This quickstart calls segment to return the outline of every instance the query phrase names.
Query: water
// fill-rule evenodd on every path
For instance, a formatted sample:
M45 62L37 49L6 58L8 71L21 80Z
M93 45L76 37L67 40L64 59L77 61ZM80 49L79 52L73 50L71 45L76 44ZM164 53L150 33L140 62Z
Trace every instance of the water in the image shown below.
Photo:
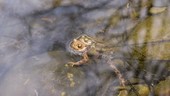
M170 66L169 62L170 58L170 51L168 50L170 46L169 39L170 36L169 31L170 18L169 0L160 1L162 0L157 0L150 2L146 0L135 0L131 2L127 0L98 0L93 3L93 0L81 1L83 0L68 0L56 1L36 0L22 1L19 0L15 1L0 1L0 14L0 83L0 96L81 96L117 96L121 88L118 77L106 62L107 59L96 58L95 56L90 56L90 61L82 66L78 67L69 67L66 62L80 60L82 58L69 53L66 49L68 42L77 36L83 34L87 34L96 39L102 40L107 45L118 48L120 49L110 54L114 63L121 72L126 80L128 80L126 86L129 91L129 96L137 96L135 95L143 96L154 95L161 96L161 94L169 94L169 76ZM164 7L167 9L161 12L149 13L150 7ZM139 7L140 3L144 6Z

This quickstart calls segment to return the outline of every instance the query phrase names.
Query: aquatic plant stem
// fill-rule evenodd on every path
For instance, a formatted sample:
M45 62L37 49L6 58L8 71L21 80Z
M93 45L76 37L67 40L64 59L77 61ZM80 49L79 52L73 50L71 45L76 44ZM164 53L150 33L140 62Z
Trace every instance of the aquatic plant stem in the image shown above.
M113 62L112 64L112 62L109 58L108 62L107 62L114 71L118 77L120 81L120 85L125 88L126 86L125 87L125 82L126 82L122 74L121 73L117 68ZM127 90L124 90L122 94L122 92L119 93L119 96L123 96L127 94Z

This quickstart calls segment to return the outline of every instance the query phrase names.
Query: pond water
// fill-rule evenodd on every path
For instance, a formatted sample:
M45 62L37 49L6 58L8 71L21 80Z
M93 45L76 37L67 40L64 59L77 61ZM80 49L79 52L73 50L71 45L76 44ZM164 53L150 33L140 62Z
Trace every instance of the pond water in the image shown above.
M151 1L145 0L70 0L16 0L15 2L11 0L4 1L0 0L0 5L0 73L0 96L169 96L170 94L170 26L170 2L167 0L155 0ZM82 34L86 34L98 42L102 42L105 48L112 48L116 50L109 50L101 52L101 56L95 56L95 54L89 55L89 61L79 66L72 67L67 62L80 60L83 57L69 52L68 47L71 41ZM111 61L118 70L125 80L125 87L123 87L119 84L121 81L111 66L107 62L110 57ZM127 90L128 94L122 92Z

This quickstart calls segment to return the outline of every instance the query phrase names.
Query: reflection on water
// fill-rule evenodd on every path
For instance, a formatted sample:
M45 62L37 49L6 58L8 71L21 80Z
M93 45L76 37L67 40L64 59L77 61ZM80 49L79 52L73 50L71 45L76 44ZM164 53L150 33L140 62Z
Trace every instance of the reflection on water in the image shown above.
M170 94L170 87L165 85L169 85L170 77L169 79L170 71L170 42L170 27L169 29L170 21L170 2L167 0L156 0L152 1L144 0L99 0L95 1L91 0L84 1L80 0L36 0L26 0L22 1L18 0L15 2L9 0L7 1L0 1L0 47L0 96L67 96L117 96L123 90L128 90L128 96L146 96L150 95L163 96ZM90 59L87 64L77 67L70 67L66 62L80 60L82 56L78 56L67 52L68 42L81 34L87 34L92 37L98 42L103 43L105 47L117 48L118 50L103 52L103 56L89 56ZM121 72L126 80L126 88L122 88L119 84L119 79L112 69L106 64L107 60L104 55L111 57L114 64Z

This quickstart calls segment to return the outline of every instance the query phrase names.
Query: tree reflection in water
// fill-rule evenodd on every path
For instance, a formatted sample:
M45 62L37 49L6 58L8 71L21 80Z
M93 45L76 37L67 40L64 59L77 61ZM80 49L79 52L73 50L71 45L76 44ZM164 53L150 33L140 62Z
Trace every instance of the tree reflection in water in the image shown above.
M169 43L169 25L170 23L169 0L150 0L152 1L144 0L98 0L94 2L93 0L40 0L27 0L19 1L21 0L11 1L9 0L0 2L1 7L0 10L0 67L0 96L21 96L25 95L56 96L68 96L66 95L75 96L110 96L117 95L122 90L128 90L128 95L131 96L141 95L142 96L168 94L170 87L164 85L169 85L169 72L170 68L169 60L170 56ZM107 62L105 58L100 56L96 58L90 55L90 61L84 66L74 68L65 65L67 62L79 59L80 56L73 55L66 51L68 42L74 38L82 34L87 34L102 42L108 46L104 46L119 49L119 50L108 53L116 67L119 69L123 76L127 81L125 89L119 86L119 80L116 76L111 68L105 64ZM166 89L165 91L160 89Z

